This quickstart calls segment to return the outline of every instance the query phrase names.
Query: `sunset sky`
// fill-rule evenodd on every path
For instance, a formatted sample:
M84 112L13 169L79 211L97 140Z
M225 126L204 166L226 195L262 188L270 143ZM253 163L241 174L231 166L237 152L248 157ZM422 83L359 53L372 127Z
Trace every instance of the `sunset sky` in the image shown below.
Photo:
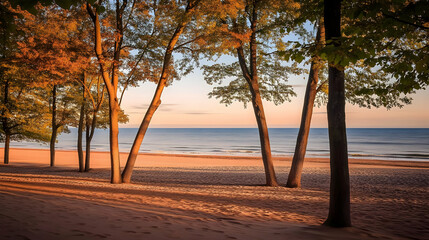
M200 69L176 82L164 90L162 98L162 103L152 119L151 127L257 127L252 107L244 108L242 103L237 102L227 107L215 99L209 99L207 95L213 87L207 84L204 80ZM356 128L373 127L377 128L420 127L425 128L429 127L429 89L413 95L413 103L400 109L396 108L389 110L384 108L372 109L361 108L348 104L346 107L347 127ZM292 102L277 106L269 102L264 102L268 125L270 127L277 127L294 128L299 127L300 118L307 76L295 76L290 79L289 83L294 86L297 96L292 98ZM121 125L121 127L138 127L142 119L156 87L155 83L146 83L137 88L132 88L127 91L122 106L130 118L129 123ZM320 108L315 108L311 127L327 128L326 106Z

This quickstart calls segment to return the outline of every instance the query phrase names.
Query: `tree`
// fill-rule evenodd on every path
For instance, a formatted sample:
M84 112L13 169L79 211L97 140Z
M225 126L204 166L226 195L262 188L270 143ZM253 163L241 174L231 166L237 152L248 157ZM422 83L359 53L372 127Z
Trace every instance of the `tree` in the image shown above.
M330 150L330 167L331 171L330 188L330 195L329 212L328 217L324 224L335 227L346 227L351 226L350 209L350 185L349 180L348 157L345 117L345 92L344 67L333 61L329 61L329 74L328 79L329 83L328 106L327 105L328 121L329 142ZM341 0L324 0L324 19L326 35L326 44L335 48L341 45Z
M301 63L303 56L309 56L311 66L305 95L300 128L298 135L290 172L288 176L287 187L300 187L301 183L301 176L307 144L308 135L310 130L310 124L312 116L312 111L315 100L318 105L326 104L328 91L328 85L326 77L326 61L321 58L324 42L324 33L323 18L317 21L323 10L319 4L322 1L314 1L310 0L301 2L300 16L295 21L295 26L294 33L303 39L290 45L286 51L279 52L288 59L292 59ZM412 99L407 96L397 91L385 91L381 97L371 93L370 91L364 92L368 87L375 86L382 86L391 83L391 77L384 71L370 66L362 59L345 66L345 96L348 102L367 108L384 106L388 109L395 107L403 107L404 104L409 104ZM309 20L313 20L318 28L317 34L314 41L312 35L306 28L304 23ZM343 20L345 26L355 26L355 20L352 18ZM322 32L322 36L318 35ZM309 39L309 43L305 42Z
M350 19L354 24L344 25L345 44L354 46L349 53L349 57L343 61L353 62L357 59L364 59L364 64L374 67L390 75L391 80L390 82L379 84L374 84L361 89L358 93L365 95L375 95L381 98L387 95L400 93L409 94L417 90L426 88L429 82L429 50L427 37L429 29L428 18L428 10L426 1L372 1L366 2L352 1L344 4L344 15L346 20Z
M293 18L293 11L299 7L297 3L280 1L259 1L237 1L242 5L237 11L218 19L218 34L214 34L212 45L207 54L211 56L227 52L237 57L239 63L225 64L218 64L203 67L206 81L210 83L216 82L220 83L223 78L234 77L228 86L215 88L209 95L221 99L221 103L230 104L234 100L245 102L251 102L258 127L261 150L266 179L266 186L278 186L272 159L268 131L263 105L262 98L272 100L276 103L281 103L287 100L294 94L290 86L285 83L288 73L298 73L299 69L294 66L290 67L282 65L276 51L284 48L283 34L284 30L281 26L287 26Z
M100 18L99 13L103 11L104 7L99 4L94 4L94 6L87 2L85 6L88 13L94 25L94 39L95 51L99 64L101 74L106 87L109 98L109 135L110 147L111 169L111 183L117 184L122 182L121 175L119 152L119 144L118 139L119 129L118 125L120 108L118 95L119 77L120 73L119 68L121 64L121 56L125 52L122 46L124 37L124 16L128 4L127 0L120 1L116 0L115 5L115 18L113 22L112 34L114 38L112 43L113 47L113 55L107 54L103 48ZM130 10L130 15L132 14L132 10ZM106 25L109 21L105 21Z
M122 181L126 183L130 183L133 168L142 142L146 132L148 128L153 115L161 103L161 95L165 86L167 85L167 81L170 77L170 71L172 58L175 47L178 42L180 37L188 23L191 21L195 11L200 1L198 0L190 0L186 2L186 6L184 11L178 15L178 22L174 32L172 34L168 43L166 47L163 61L163 65L160 77L158 83L157 87L152 100L148 108L140 126L138 132L134 141L124 170L122 174ZM180 9L183 6L178 5L176 11Z
M286 186L292 188L301 186L301 176L307 144L313 110L313 106L315 102L317 92L320 90L319 81L319 72L323 66L324 63L317 52L323 47L325 38L325 32L323 20L319 20L318 27L315 43L315 54L311 58L310 62L311 62L309 75L305 93L302 113L300 126L297 138L296 145L291 167Z
M17 22L24 12L20 10L12 9L6 1L0 4L1 19L0 17L0 36L2 43L0 51L0 78L2 89L0 93L0 136L1 140L5 142L4 155L4 164L9 163L9 148L11 140L20 140L24 139L32 141L39 141L43 142L48 140L48 124L46 120L47 113L42 105L44 99L40 94L40 89L32 87L28 79L34 76L23 66L16 60L19 51L19 47L17 43L24 35L17 25Z
M107 98L104 85L101 84L101 76L95 71L87 73L86 71L82 75L82 79L79 83L80 87L76 87L81 91L77 91L74 96L75 100L82 96L82 99L77 101L77 105L80 106L79 120L77 124L78 132L77 147L78 145L79 172L87 172L90 170L91 148L91 144L96 128L106 129L109 125L109 107L106 101L103 101ZM121 111L119 114L119 122L124 123L128 121L128 117ZM85 132L85 154L83 150L83 132Z
M55 166L55 143L56 145L58 135L63 132L69 132L68 127L76 117L77 112L73 100L73 95L71 95L71 86L65 86L58 84L52 85L52 97L50 102L51 110L51 129L52 129L50 141L50 165L51 167Z
M68 84L75 82L82 70L88 66L91 57L86 50L86 42L81 40L83 31L79 26L82 16L76 13L76 9L66 10L53 6L44 7L40 5L36 5L37 13L34 15L27 12L23 13L23 19L19 23L20 28L24 35L23 39L18 42L19 52L17 60L30 71L37 74L37 78L30 79L35 86L42 87L46 89L52 97L49 103L51 110L51 127L52 131L50 143L50 165L55 166L55 144L57 140L57 135L63 131L67 131L67 127L71 122L76 114L70 94L71 87Z

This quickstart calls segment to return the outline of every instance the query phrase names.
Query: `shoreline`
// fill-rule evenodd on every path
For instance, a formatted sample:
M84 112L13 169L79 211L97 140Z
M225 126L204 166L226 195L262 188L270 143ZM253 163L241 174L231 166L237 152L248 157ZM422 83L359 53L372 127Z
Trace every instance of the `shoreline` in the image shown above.
M261 161L261 157L253 156L225 155L190 154L164 153L140 153L137 155L141 158L147 158L152 157L165 159L165 158L188 159L214 159L232 161L246 160L249 161ZM365 159L349 157L349 165L365 166L392 167L421 168L429 168L429 161L414 160L395 160L373 159ZM49 149L27 148L10 148L11 154L11 164L13 164L13 158L12 153L19 152L33 152L35 151L47 154L50 150ZM323 164L322 165L329 164L329 158L317 157L305 157L305 163ZM292 160L292 156L277 156L273 155L273 161L278 163L282 166L288 166ZM65 153L70 154L76 154L76 160L77 158L77 150L56 150L56 154L61 154ZM91 151L91 156L96 155L109 155L109 151ZM123 164L129 152L120 152L120 156L122 161L121 165ZM4 148L0 148L0 158L3 159L3 154Z
M373 239L425 239L429 236L428 223L428 163L414 162L401 163L367 160L350 160L351 208L353 228L334 229L321 226L328 214L330 179L329 159L310 158L305 161L302 178L302 188L291 189L284 187L290 167L290 158L274 158L276 174L281 187L266 187L262 160L256 157L176 155L160 154L139 154L130 184L110 184L110 152L92 152L91 157L91 171L78 173L77 151L57 150L55 167L49 167L49 149L28 149L12 148L10 154L10 165L0 164L0 204L4 207L0 216L0 224L4 227L0 233L0 239L10 240L21 239L131 239L268 239L275 240L288 239L311 240L315 239L352 240ZM125 165L126 153L121 153L121 166Z

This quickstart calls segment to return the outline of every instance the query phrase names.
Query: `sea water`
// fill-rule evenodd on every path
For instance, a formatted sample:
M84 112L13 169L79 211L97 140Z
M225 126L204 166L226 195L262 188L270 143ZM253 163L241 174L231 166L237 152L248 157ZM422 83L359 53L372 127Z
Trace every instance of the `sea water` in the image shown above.
M197 154L204 155L227 155L256 156L260 155L260 145L258 132L257 128L149 128L139 152L146 153ZM429 128L351 128L347 130L349 156L355 158L397 160L416 160L429 161ZM269 132L272 154L279 156L293 156L298 130L297 128L270 128ZM329 151L328 130L321 128L311 128L307 150L307 157L329 157ZM120 128L119 143L120 152L129 152L138 129L133 128ZM93 151L109 151L109 130L97 129L91 145ZM57 149L68 150L75 150L77 145L77 129L71 128L71 132L67 134L63 133L58 138ZM48 144L43 144L31 142L12 142L10 147L33 148L49 148Z

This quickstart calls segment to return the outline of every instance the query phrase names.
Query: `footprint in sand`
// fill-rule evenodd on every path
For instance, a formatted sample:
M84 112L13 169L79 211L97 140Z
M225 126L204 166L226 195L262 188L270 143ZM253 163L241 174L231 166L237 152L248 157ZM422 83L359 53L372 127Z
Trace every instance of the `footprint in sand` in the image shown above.
M226 235L226 238L231 239L238 239L235 237Z

